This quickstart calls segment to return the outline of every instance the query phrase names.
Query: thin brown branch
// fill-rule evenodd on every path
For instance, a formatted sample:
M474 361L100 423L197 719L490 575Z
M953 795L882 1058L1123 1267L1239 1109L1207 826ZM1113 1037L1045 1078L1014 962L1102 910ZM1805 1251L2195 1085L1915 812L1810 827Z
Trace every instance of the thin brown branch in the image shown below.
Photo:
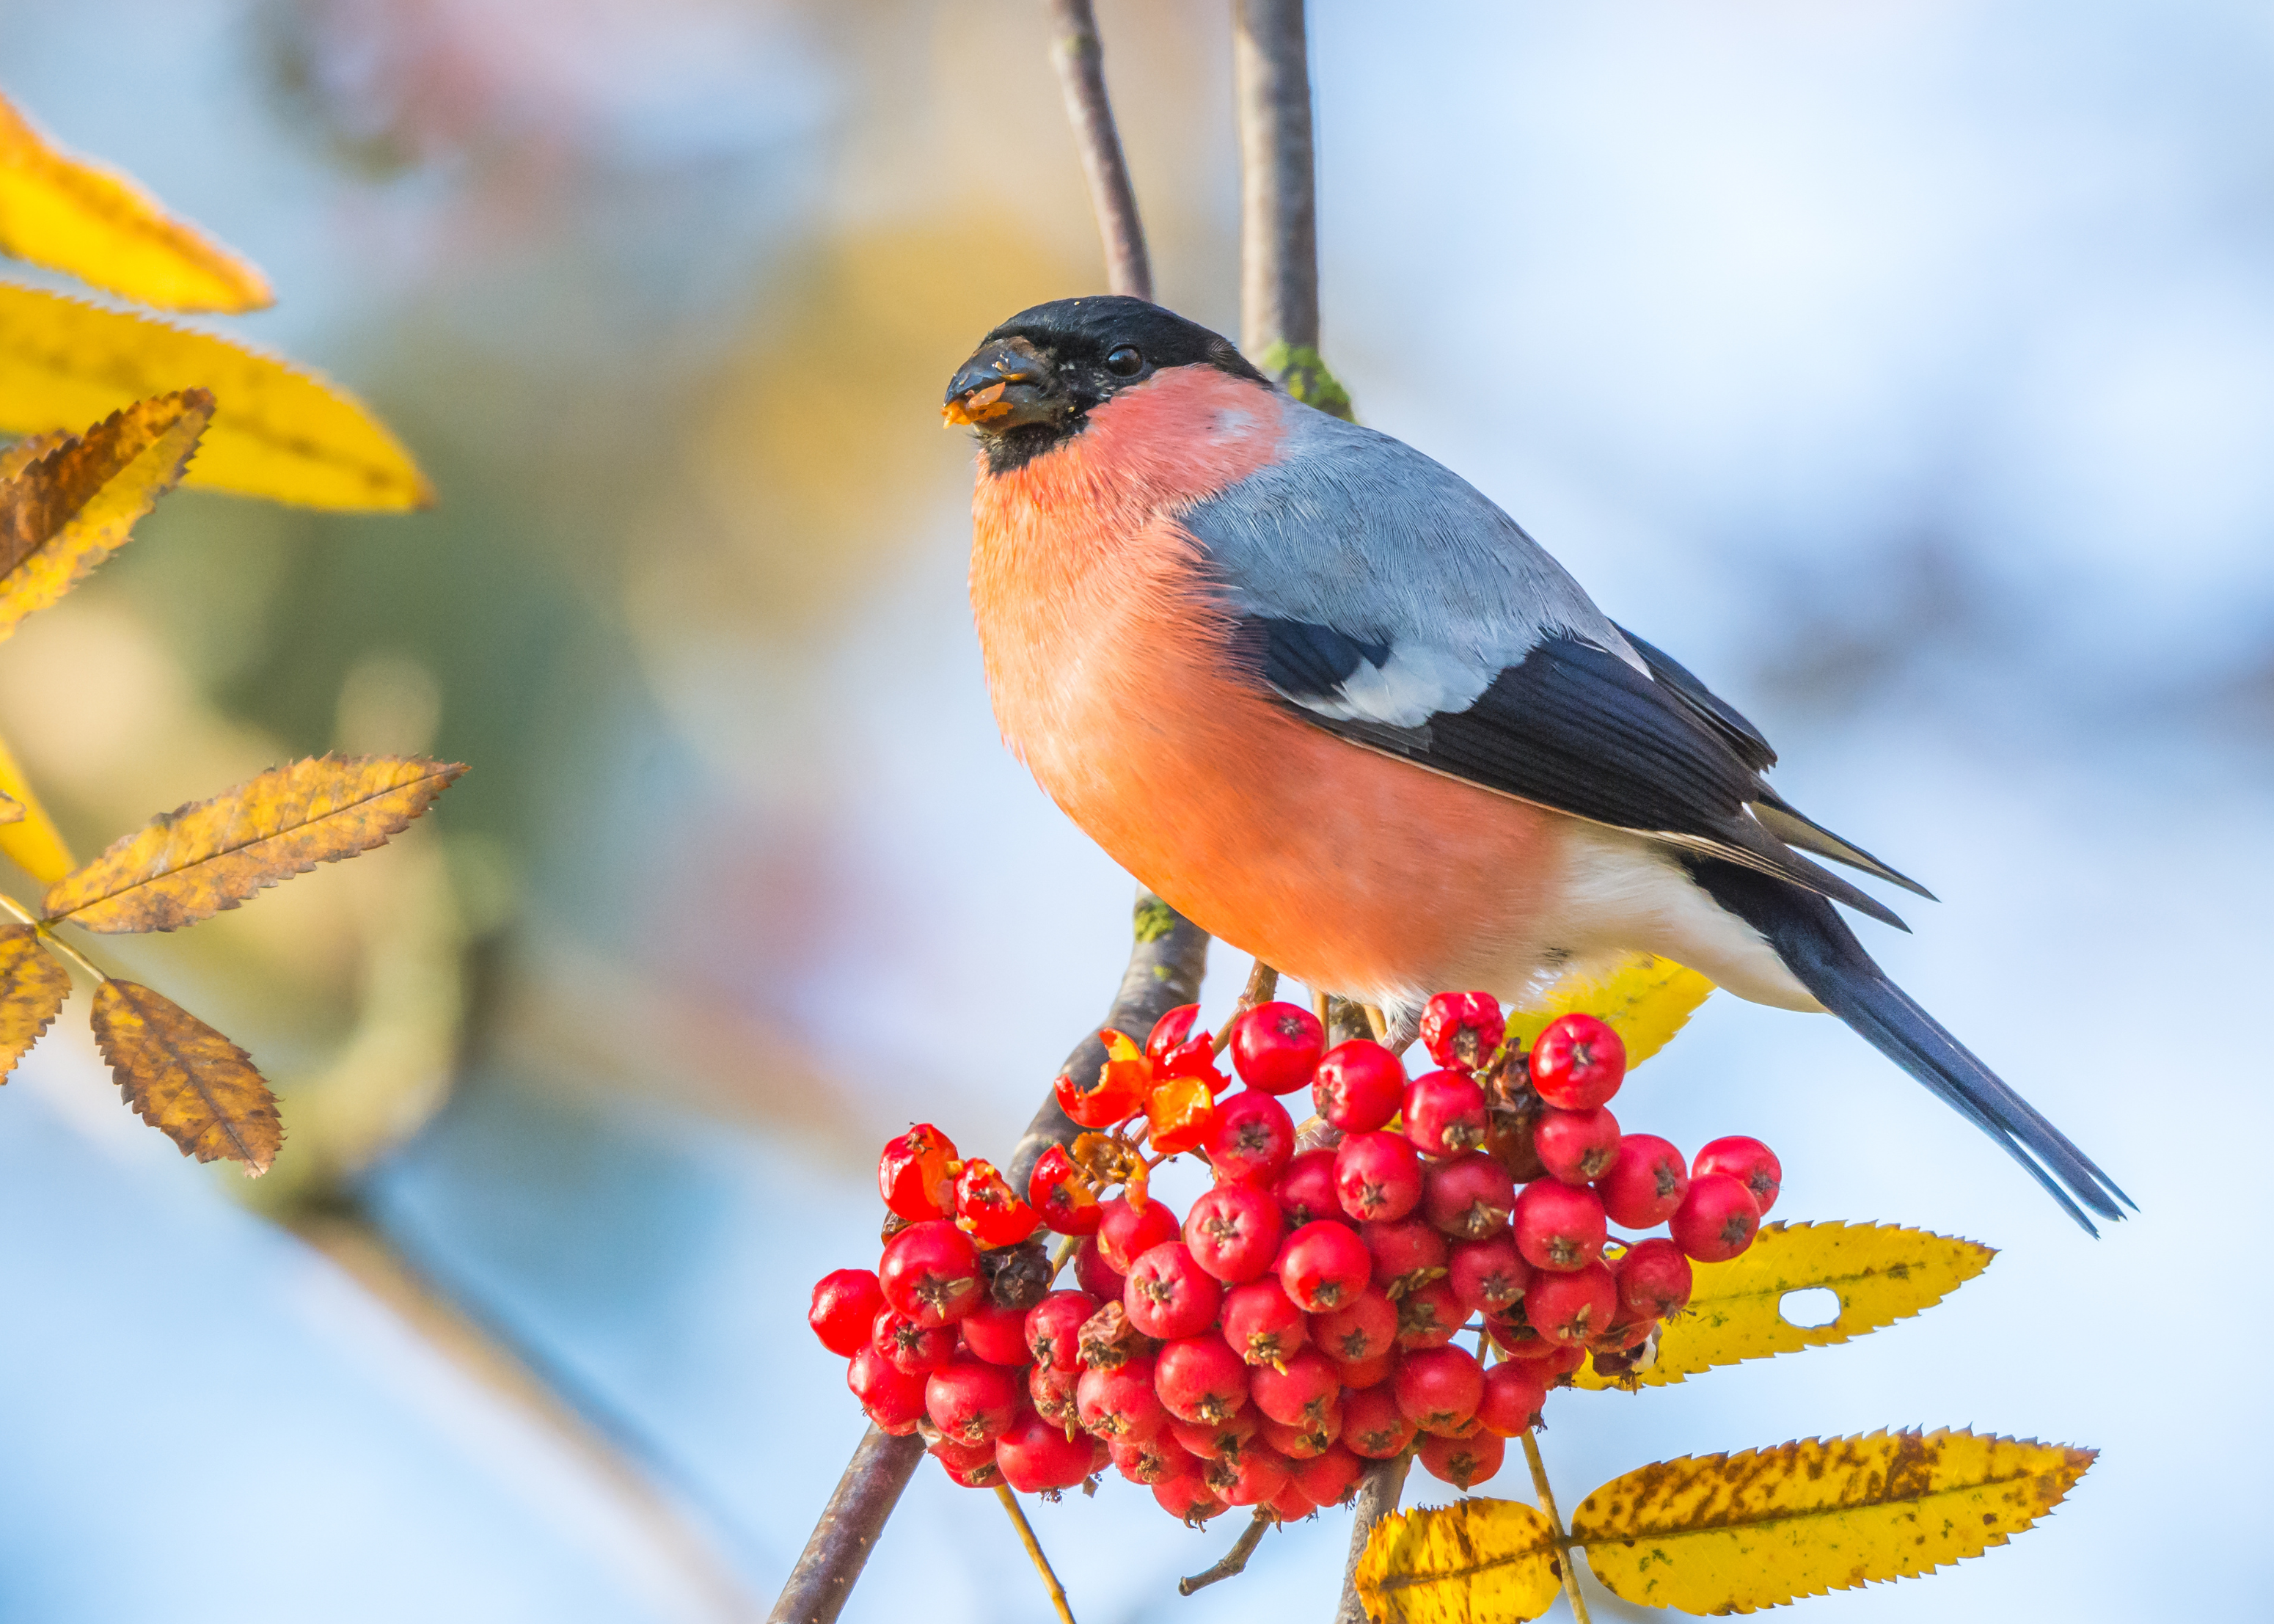
M1357 1591L1356 1571L1375 1525L1397 1507L1412 1458L1410 1451L1370 1465L1361 1480L1354 1505L1352 1529L1336 1624L1369 1624L1368 1616Z
M862 1440L768 1618L768 1624L833 1624L924 1451L922 1440L915 1434L895 1438L871 1426Z
M1229 1046L1239 1018L1258 1005L1272 1001L1276 994L1279 972L1259 958L1254 961L1250 975L1236 1004L1235 1010L1215 1036L1213 1042L1214 1051L1219 1055Z
M1242 350L1260 361L1276 344L1316 351L1320 336L1313 131L1304 0L1236 0L1234 10L1234 72L1242 168Z
M1337 996L1327 997L1327 1013L1323 1019L1327 1031L1327 1041L1329 1046L1360 1038L1375 1038L1378 1034L1369 1020L1366 1005Z
M1075 135L1102 237L1110 291L1151 300L1153 282L1143 229L1124 152L1104 83L1102 43L1090 0L1048 0L1054 30L1051 53L1060 78L1068 116Z
M1259 1508L1234 1545L1222 1560L1200 1574L1180 1579L1177 1587L1180 1596L1189 1597L1201 1589L1243 1572L1251 1556L1274 1519Z

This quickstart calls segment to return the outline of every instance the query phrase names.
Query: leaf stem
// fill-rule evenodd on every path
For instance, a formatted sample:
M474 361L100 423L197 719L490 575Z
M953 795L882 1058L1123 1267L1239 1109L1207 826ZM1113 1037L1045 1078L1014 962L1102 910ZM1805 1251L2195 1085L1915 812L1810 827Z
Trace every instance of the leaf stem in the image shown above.
M1200 1589L1240 1574L1274 1519L1259 1508L1253 1516L1250 1523L1224 1558L1200 1574L1179 1579L1177 1588L1180 1596L1189 1597Z
M1567 1531L1555 1502L1536 1442L1536 1430L1528 1428L1520 1436L1541 1510L1550 1522L1561 1555L1563 1587L1577 1624L1592 1624L1588 1609L1577 1582L1574 1555L1575 1545Z
M1029 1557L1043 1581L1061 1624L1074 1624L1065 1591L1041 1547L1027 1518L1008 1485L998 1484L996 1493L1017 1530Z
M33 929L50 950L87 974L99 983L107 982L110 977L70 944L55 935L51 923L31 913L12 897L0 891L0 907Z

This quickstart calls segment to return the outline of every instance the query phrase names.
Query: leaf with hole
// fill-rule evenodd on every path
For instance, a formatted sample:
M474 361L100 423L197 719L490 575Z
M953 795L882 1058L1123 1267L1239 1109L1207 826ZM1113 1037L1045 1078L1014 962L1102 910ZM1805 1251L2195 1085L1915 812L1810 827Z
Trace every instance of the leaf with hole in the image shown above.
M1651 955L1637 955L1606 974L1568 976L1554 984L1527 1010L1510 1011L1507 1026L1510 1039L1528 1049L1548 1024L1561 1015L1579 1010L1597 1016L1618 1032L1625 1046L1629 1066L1641 1064L1668 1043L1715 988L1708 978L1672 960Z
M50 888L43 902L48 917L100 932L169 930L238 906L263 889L328 861L338 861L381 844L412 821L466 768L418 757L371 756L344 759L326 756L271 770L218 797L162 815Z
M1851 1339L1928 1308L1987 1267L1996 1252L1974 1242L1892 1225L1834 1223L1766 1224L1744 1254L1726 1262L1692 1264L1693 1289L1690 1307L1660 1332L1654 1362L1632 1376L1608 1380L1585 1365L1573 1378L1583 1387L1664 1386L1709 1368ZM1840 1312L1830 1322L1811 1326L1793 1321L1821 1317L1806 1312L1782 1312L1787 1295L1821 1288L1837 1294Z
M1370 1618L1377 1624L1484 1624L1531 1620L1546 1612L1558 1595L1562 1572L1555 1534L1540 1511L1518 1502L1473 1497L1444 1507L1423 1507L1394 1514L1376 1523L1355 1570L1354 1582Z
M97 1046L134 1111L201 1162L224 1158L243 1162L255 1177L266 1172L282 1144L282 1132L275 1098L246 1054L216 1030L146 986L111 978L97 987L91 1020Z
M1596 1490L1575 1510L1570 1529L1597 1578L1616 1596L1636 1605L1704 1614L1747 1613L1811 1595L1923 1574L2003 1544L2057 1506L2094 1461L2094 1451L1946 1430L1878 1432L1846 1439L1799 1440L1770 1449L1678 1459L1632 1471Z
M66 970L48 951L33 928L18 923L0 928L0 1080L5 1078L45 1031L68 996L71 983Z

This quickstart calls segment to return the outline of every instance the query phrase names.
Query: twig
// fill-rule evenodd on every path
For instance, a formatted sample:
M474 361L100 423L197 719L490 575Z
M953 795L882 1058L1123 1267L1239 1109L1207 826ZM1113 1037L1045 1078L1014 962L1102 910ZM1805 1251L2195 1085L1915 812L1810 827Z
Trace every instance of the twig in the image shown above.
M1153 285L1145 237L1123 148L1112 115L1103 72L1103 49L1090 0L1049 0L1055 33L1051 53L1059 74L1069 119L1074 132L1103 242L1110 291L1151 300Z
M1240 1574L1274 1519L1260 1509L1254 1514L1250 1523L1224 1558L1203 1572L1178 1580L1178 1590L1180 1596L1189 1597L1200 1589Z
M1536 1442L1536 1430L1527 1429L1520 1436L1541 1510L1548 1520L1559 1548L1564 1590L1577 1624L1591 1624L1589 1613L1577 1581L1572 1542L1560 1516Z
M1098 1029L1119 1030L1141 1042L1156 1020L1171 1007L1198 1000L1210 937L1148 891L1140 888L1133 914L1134 944L1116 996L1103 1020L1086 1035L1060 1069L1061 1075L1094 1077L1107 1057ZM1007 1177L1013 1191L1024 1192L1035 1162L1053 1145L1068 1146L1081 1131L1059 1108L1052 1093L1045 1097L1009 1161Z
M1029 1557L1043 1581L1061 1624L1074 1624L1064 1588L1056 1575L1013 1492L1007 1485L998 1484L995 1492L1014 1525Z
M1337 996L1331 996L1326 1001L1328 1012L1321 1019L1327 1029L1327 1041L1329 1046L1360 1038L1373 1038L1378 1035L1369 1020L1364 1005Z
M1412 1458L1411 1451L1372 1464L1362 1477L1354 1507L1352 1527L1340 1604L1336 1617L1336 1624L1369 1624L1369 1619L1357 1590L1356 1572L1376 1523L1397 1508Z
M1252 357L1261 357L1275 343L1316 351L1320 335L1313 137L1304 0L1237 0L1234 9L1234 71L1242 167L1242 348Z
M1258 1005L1272 1001L1276 994L1279 972L1259 958L1254 961L1250 975L1237 1002L1234 1011L1215 1036L1213 1047L1216 1053L1221 1054L1229 1044L1239 1017Z
M893 1438L871 1425L862 1440L767 1619L769 1624L833 1624L923 1453L923 1440L915 1434Z

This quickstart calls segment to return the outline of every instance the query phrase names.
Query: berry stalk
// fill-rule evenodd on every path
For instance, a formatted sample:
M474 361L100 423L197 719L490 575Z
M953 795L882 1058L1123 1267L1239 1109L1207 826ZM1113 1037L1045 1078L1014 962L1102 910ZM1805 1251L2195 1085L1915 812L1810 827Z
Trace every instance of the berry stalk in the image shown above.
M1029 1557L1043 1579L1061 1624L1075 1624L1064 1589L1055 1574L1014 1494L1007 1485L999 1483L995 1485L995 1492L1013 1522Z
M1521 1434L1521 1440L1541 1510L1549 1522L1562 1553L1561 1568L1563 1588L1577 1624L1591 1624L1590 1615L1577 1577L1572 1543L1558 1510L1537 1444L1535 1431L1528 1430Z

